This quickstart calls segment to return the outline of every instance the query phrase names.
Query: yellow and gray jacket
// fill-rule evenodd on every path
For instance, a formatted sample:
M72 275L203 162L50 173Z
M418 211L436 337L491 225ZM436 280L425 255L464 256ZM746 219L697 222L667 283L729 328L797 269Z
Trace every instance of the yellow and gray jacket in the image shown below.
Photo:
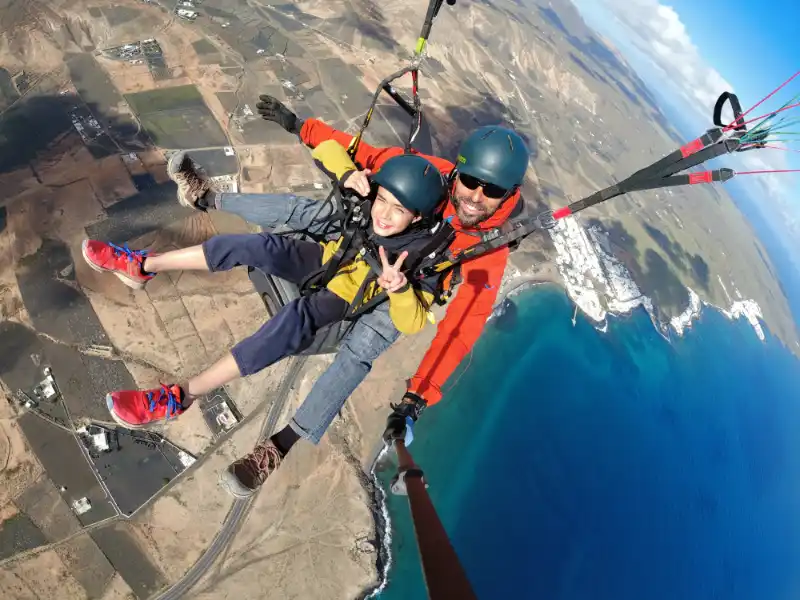
M432 317L429 308L433 304L436 287L436 280L427 279L411 282L399 291L388 294L390 316L396 328L403 334L412 334L421 330ZM367 278L371 278L364 288L359 303L364 305L384 291L374 280L376 275L362 254L358 253L350 260L344 261L326 287L333 293L353 305ZM403 251L408 251L411 255L425 247L432 238L432 232L412 227L402 233L389 237L378 236L370 228L364 233L375 246L383 246L392 260ZM357 169L344 148L333 139L317 145L311 156L321 163L322 167L338 180L349 171ZM322 263L327 265L341 245L343 238L322 243L323 251Z

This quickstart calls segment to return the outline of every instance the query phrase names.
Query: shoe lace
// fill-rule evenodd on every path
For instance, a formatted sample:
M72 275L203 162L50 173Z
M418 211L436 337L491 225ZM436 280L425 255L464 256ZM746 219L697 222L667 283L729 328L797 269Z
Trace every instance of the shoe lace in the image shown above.
M155 412L156 408L166 402L167 409L166 416L168 419L176 415L179 409L182 412L184 408L179 397L170 390L172 389L161 383L161 387L157 392L153 391L147 392L146 396L148 401L150 412ZM158 397L155 396L158 392Z
M265 478L275 471L282 461L282 456L276 447L271 442L266 442L257 446L253 452L253 461L247 461L251 467L254 475Z
M179 172L184 176L187 186L190 192L199 198L201 196L211 188L209 182L198 174L190 158L187 155L183 160L179 168Z
M109 245L116 256L126 255L128 261L131 262L143 263L144 259L147 255L149 251L143 250L132 250L128 247L127 243L121 246L116 245L110 242Z

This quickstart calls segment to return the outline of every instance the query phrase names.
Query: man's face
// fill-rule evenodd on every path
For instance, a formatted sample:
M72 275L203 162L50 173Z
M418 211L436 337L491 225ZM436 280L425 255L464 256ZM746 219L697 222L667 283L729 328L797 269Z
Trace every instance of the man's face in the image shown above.
M508 191L499 189L495 186L487 185L472 177L459 174L456 180L451 199L461 224L468 227L473 227L491 217L498 209L508 195Z

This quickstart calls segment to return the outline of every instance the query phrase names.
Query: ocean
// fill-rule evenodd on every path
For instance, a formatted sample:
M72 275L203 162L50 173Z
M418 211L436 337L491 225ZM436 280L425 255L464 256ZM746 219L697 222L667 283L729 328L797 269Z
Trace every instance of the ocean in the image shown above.
M516 311L491 321L442 403L428 410L418 424L410 451L427 476L430 494L479 598L566 600L795 600L800 597L800 362L775 339L761 343L745 320L732 322L708 307L684 337L668 342L657 333L643 309L611 322L605 334L580 316L572 327L572 304L556 286L540 286L515 297ZM406 497L388 497L392 526L392 566L382 600L427 598ZM385 485L393 473L385 469L379 476Z

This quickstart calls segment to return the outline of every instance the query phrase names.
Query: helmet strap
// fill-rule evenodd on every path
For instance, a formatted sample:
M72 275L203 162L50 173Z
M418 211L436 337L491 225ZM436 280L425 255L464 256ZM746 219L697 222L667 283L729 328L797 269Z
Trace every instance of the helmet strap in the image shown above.
M370 181L370 193L364 198L371 202L375 200L377 196L378 191L381 186L374 182Z
M514 196L519 189L519 188L521 186L517 185L509 189L507 193L502 199L501 205L503 204L509 199Z

